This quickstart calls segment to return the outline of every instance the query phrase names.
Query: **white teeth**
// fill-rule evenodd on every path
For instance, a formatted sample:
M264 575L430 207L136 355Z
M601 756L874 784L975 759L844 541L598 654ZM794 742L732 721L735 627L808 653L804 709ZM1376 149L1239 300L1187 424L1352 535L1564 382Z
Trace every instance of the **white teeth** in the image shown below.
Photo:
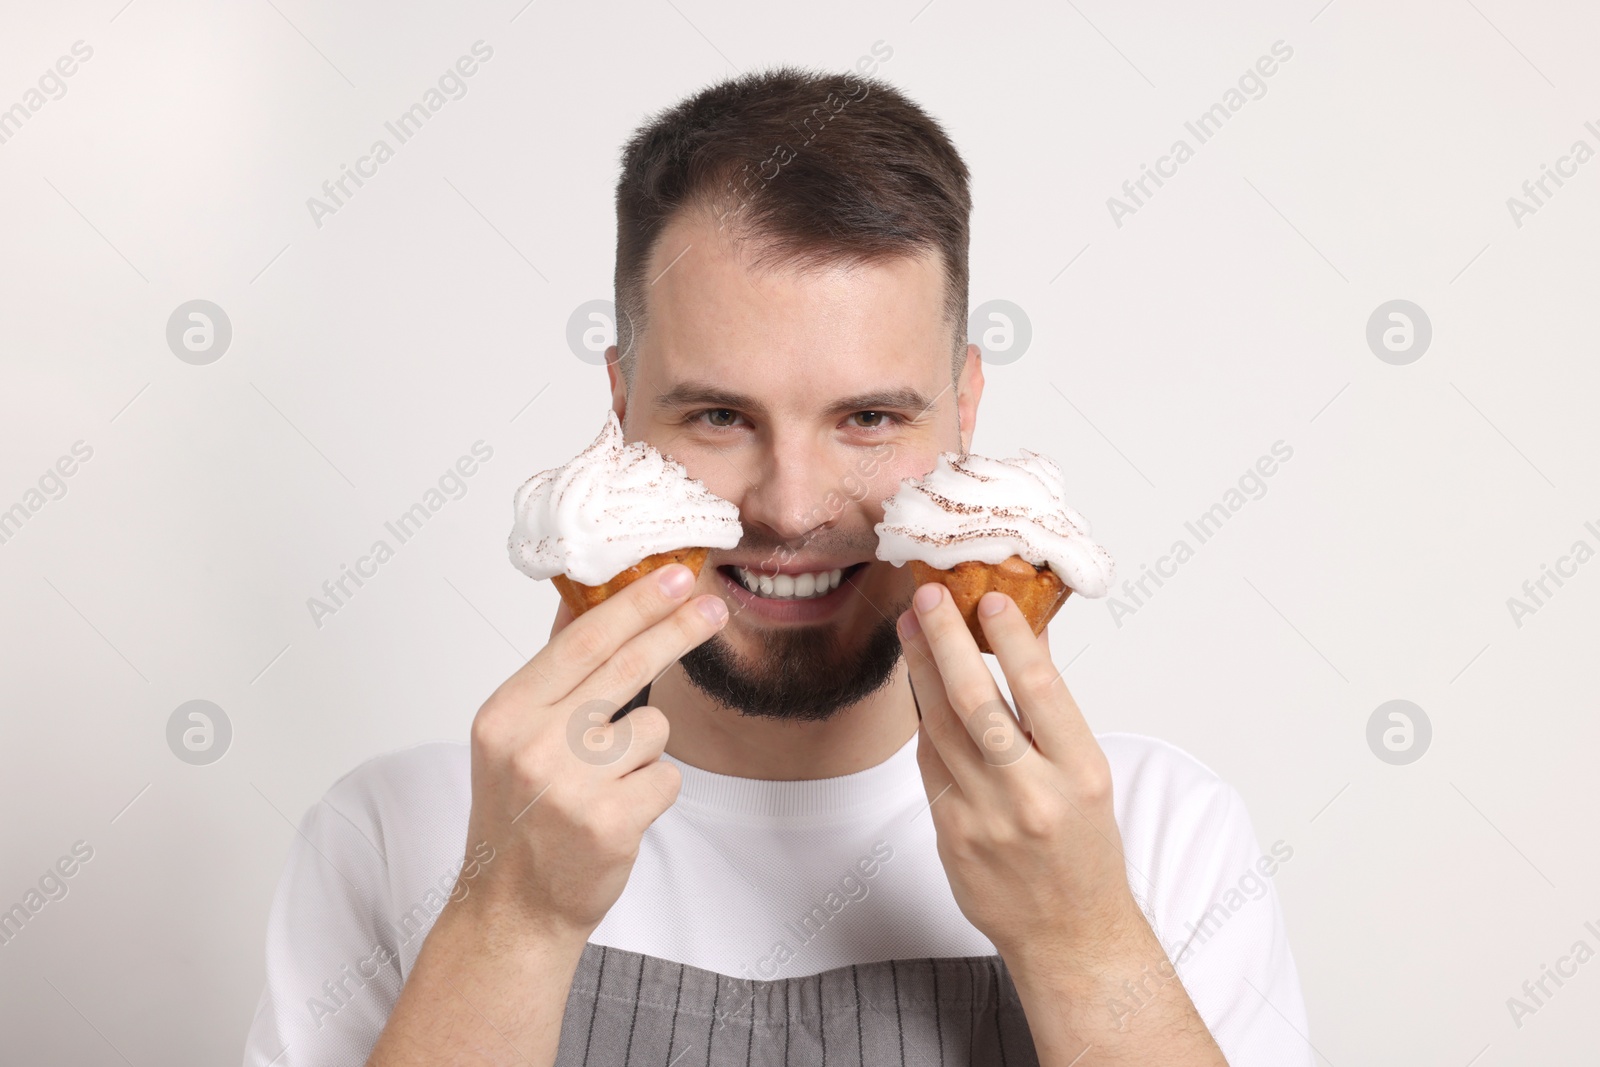
M823 596L842 584L842 568L825 571L790 574L765 575L743 567L734 567L739 582L748 590L764 597L775 599L809 599Z

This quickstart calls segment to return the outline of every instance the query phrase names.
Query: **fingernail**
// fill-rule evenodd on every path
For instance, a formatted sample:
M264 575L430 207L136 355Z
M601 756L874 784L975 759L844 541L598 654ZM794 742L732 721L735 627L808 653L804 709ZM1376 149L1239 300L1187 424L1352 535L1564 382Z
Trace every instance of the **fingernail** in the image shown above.
M697 604L698 610L714 625L720 627L728 616L727 607L721 599L715 596L703 598Z
M659 587L665 595L674 598L684 595L694 585L695 575L688 567L674 563L662 568L659 579Z
M898 629L901 636L908 638L916 637L921 631L920 623L913 611L906 611L901 614L898 621Z
M931 609L939 603L943 593L943 587L935 583L929 583L918 589L914 596L914 604L919 611L926 611Z
M992 617L1002 612L1006 605L1006 597L1000 593L992 591L985 593L980 600L978 607L978 613L985 617Z

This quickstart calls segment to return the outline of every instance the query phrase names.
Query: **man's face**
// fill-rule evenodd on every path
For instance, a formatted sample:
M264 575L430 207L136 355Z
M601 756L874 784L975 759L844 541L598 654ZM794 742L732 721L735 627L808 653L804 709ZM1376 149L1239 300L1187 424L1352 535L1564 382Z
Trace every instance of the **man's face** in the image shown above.
M951 335L943 308L945 278L936 253L867 266L842 264L801 272L788 266L755 272L709 217L687 212L668 224L651 259L648 327L638 339L632 387L625 388L610 350L613 402L629 440L646 440L740 509L744 537L734 550L712 550L695 592L721 594L730 609L728 626L681 661L692 683L747 714L820 720L889 683L900 652L893 621L909 605L910 571L877 560L874 526L902 478L926 474L941 451L967 449L982 388L981 366L974 346L957 381L951 379Z

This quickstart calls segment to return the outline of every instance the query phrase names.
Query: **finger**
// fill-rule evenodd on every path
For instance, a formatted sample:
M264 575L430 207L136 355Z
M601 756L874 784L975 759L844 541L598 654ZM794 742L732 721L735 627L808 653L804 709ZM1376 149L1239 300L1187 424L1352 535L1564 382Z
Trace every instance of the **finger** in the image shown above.
M898 627L908 667L908 674L921 714L921 729L937 753L948 774L962 793L981 788L982 761L966 725L951 705L945 682L940 673L916 613L913 609L905 612L900 618Z
M649 762L620 779L617 785L617 796L624 809L634 816L634 828L640 835L676 801L681 785L681 772L678 767L661 758Z
M998 758L1013 753L1018 742L1014 719L959 610L943 584L930 583L921 587L913 598L913 606L932 657L943 682L949 705L966 729L974 744L971 755L981 754L986 763L1004 762ZM946 751L947 762L964 758ZM960 775L957 763L951 766Z
M718 632L728 619L728 608L719 596L707 594L682 605L664 619L628 640L571 691L571 699L586 704L598 702L614 712L635 696L687 652Z
M921 726L934 743L962 742L965 731L950 707L944 685L914 610L908 609L897 619L897 629Z
M1050 654L1048 640L1044 635L1034 635L1030 624L1010 596L991 591L983 595L977 606L977 616L1016 702L1018 715L1042 755L1059 764L1084 745L1097 745Z
M667 719L659 709L647 704L637 708L613 722L609 721L609 713L603 708L590 709L581 704L573 714L568 735L569 750L586 766L585 775L592 786L616 780L659 758L663 754L669 731Z
M964 795L977 796L997 785L986 767L1008 767L1030 757L1031 740L1019 725L1010 705L998 694L965 718L959 715L950 701L946 685L933 662L933 654L925 636L920 632L914 611L909 611L904 620L910 626L902 628L903 643L911 650L907 652L908 663L919 657L930 666L937 694L922 723L953 781ZM976 647L962 623L970 646Z
M917 755L929 808L940 802L941 798L948 800L947 794L954 793L958 798L961 792L956 786L955 780L928 731L925 722L919 725L917 736L918 741Z
M558 603L558 609L554 618L549 635L549 640L553 638L570 624L576 617L563 598Z
M569 694L573 688L608 659L631 638L665 618L688 598L695 584L695 572L676 562L648 573L565 625L511 680L518 686L528 686L549 704Z
M669 722L664 714L657 706L643 705L632 710L612 725L613 729L627 722L631 731L630 743L624 756L616 762L619 778L661 758L670 733Z

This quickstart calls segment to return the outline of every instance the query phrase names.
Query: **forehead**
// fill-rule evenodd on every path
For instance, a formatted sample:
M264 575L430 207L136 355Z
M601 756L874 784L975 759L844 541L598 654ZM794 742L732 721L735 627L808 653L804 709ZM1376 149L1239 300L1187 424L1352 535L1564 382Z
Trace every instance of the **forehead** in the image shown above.
M949 374L952 338L945 318L944 269L935 249L869 262L836 261L820 264L756 263L757 246L734 240L704 213L683 213L665 227L655 247L646 280L648 324L640 341L639 368L652 380L711 379L763 392L774 387L843 393L884 385L889 378L926 384Z

